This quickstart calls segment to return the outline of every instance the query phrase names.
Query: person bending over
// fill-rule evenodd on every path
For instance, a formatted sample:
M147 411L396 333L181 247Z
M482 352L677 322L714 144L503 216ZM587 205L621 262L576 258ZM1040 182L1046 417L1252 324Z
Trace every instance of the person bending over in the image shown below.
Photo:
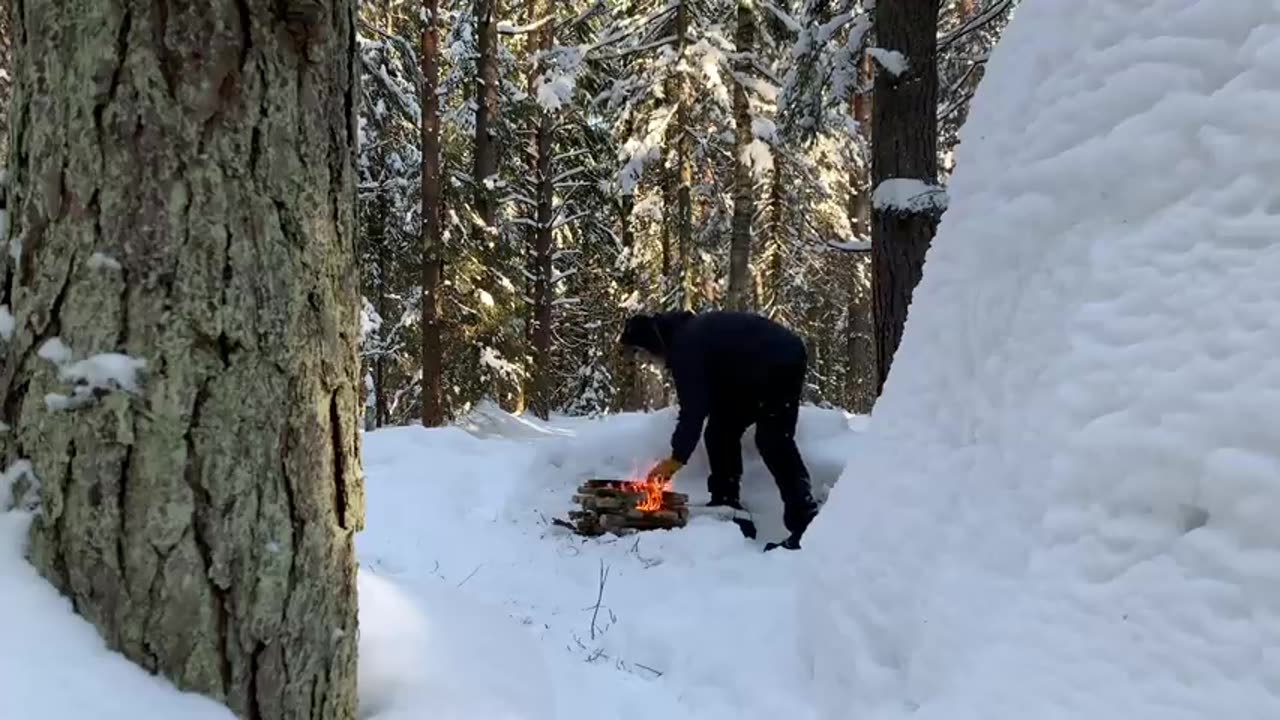
M795 442L799 406L807 369L807 353L803 341L792 331L764 317L749 313L720 311L699 313L681 311L629 317L619 343L646 356L671 371L679 404L678 422L671 440L671 456L655 465L648 479L666 481L688 462L702 435L711 467L707 485L711 496L710 506L728 506L742 511L739 492L742 472L741 437L749 426L756 425L755 441L762 459L775 480L784 505L784 522L790 537L765 548L800 549L800 539L817 512L807 470Z

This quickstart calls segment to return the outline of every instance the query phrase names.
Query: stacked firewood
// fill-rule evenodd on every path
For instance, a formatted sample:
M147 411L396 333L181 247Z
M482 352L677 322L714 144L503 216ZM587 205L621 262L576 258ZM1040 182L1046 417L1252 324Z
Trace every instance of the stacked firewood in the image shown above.
M640 510L640 506L656 504L657 495L651 487L647 493L644 485L614 480L592 479L580 484L573 499L582 509L570 511L569 516L572 522L563 523L582 535L597 536L609 533L624 535L644 530L668 529L684 527L689 518L688 495L670 491L662 491L660 507Z

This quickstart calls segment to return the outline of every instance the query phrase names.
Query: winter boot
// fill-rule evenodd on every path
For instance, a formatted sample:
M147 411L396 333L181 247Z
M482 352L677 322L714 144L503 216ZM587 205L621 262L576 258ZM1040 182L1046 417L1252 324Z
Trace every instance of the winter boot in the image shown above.
M767 552L779 548L790 550L797 550L801 549L800 540L800 535L793 534L781 542L772 542L765 545L764 551Z
M729 507L740 511L745 509L736 495L713 493L710 502L708 502L707 507Z

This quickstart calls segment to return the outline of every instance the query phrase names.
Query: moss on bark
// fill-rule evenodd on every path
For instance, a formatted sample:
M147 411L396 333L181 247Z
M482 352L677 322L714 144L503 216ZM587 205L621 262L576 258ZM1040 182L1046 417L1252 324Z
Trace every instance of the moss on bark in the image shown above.
M20 0L15 3L15 59L12 146L14 251L0 258L0 304L10 304L18 323L13 338L0 346L0 418L13 429L0 437L4 462L29 457L40 480L42 509L31 531L30 560L100 631L110 646L179 686L224 701L240 718L353 718L356 711L356 597L353 537L364 521L358 441L357 283L354 228L355 65L354 2L295 0ZM65 391L54 365L36 355L43 341L60 336L78 359L109 351L146 359L143 394L112 393L77 411L50 412L44 394Z

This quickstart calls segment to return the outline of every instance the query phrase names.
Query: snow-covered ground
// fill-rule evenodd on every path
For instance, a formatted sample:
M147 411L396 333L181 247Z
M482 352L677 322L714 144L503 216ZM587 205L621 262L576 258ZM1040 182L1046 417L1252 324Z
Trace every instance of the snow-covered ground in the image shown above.
M673 411L590 420L559 418L547 425L483 407L454 429L393 428L363 435L368 527L358 538L360 610L360 691L363 717L381 720L555 720L581 718L805 719L811 712L798 646L797 553L761 553L763 541L784 537L776 488L746 435L744 498L755 514L761 537L749 542L731 522L696 517L686 529L622 539L585 540L549 523L571 509L573 488L586 477L629 477L665 454L674 422ZM84 717L107 720L182 717L229 720L226 711L195 696L183 696L104 649L98 635L21 560L25 516L0 514L0 617L23 618L15 633L6 630L0 657L0 718L56 720ZM806 407L798 432L820 497L838 477L865 419ZM701 448L675 483L696 502L705 501L706 460ZM41 691L56 676L61 690L56 695Z

